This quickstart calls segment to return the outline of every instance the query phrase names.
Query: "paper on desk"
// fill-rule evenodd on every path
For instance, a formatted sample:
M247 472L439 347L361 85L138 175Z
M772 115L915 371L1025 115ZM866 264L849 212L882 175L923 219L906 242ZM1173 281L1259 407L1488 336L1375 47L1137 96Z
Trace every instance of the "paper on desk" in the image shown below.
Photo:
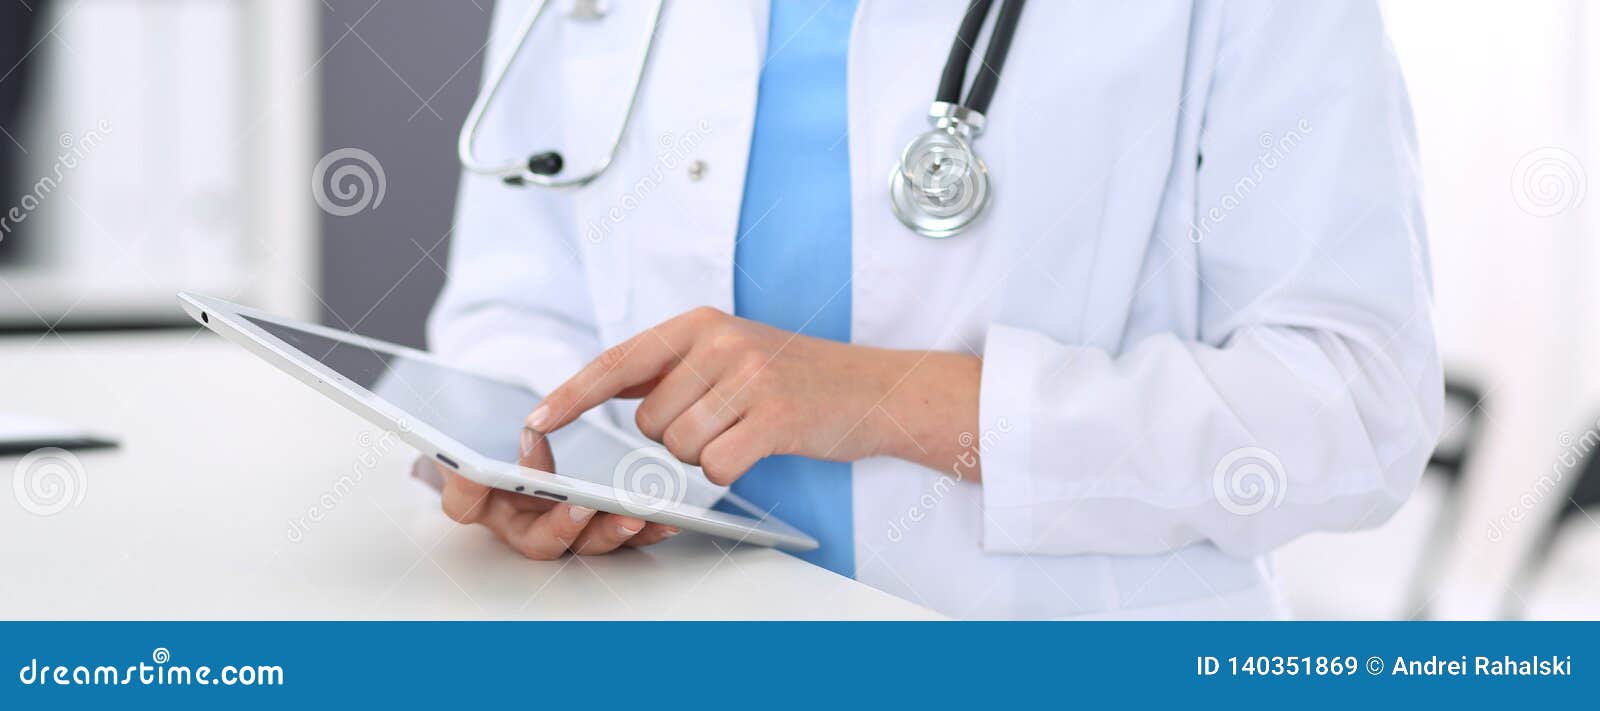
M17 413L0 412L0 453L24 451L30 449L53 446L68 448L90 446L104 446L111 443L97 438L94 434L77 427L45 418Z
M49 439L54 438L81 438L89 436L87 432L56 421L13 413L0 412L0 441L11 441Z

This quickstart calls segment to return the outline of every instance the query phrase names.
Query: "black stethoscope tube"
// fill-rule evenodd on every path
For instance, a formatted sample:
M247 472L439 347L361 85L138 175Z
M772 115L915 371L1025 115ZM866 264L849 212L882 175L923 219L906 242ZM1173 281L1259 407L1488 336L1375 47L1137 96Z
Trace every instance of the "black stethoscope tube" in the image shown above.
M960 101L960 93L965 81L969 63L983 25L991 10L994 0L972 0L960 25L941 76L936 95L936 101L963 106L981 114L986 114L998 84L999 77L1011 45L1025 0L1004 0L980 66L964 103Z

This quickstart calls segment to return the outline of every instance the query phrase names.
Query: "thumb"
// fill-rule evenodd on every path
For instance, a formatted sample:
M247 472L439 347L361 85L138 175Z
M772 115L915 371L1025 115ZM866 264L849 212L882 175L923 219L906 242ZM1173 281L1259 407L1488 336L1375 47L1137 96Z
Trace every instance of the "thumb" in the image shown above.
M522 428L520 436L520 452L518 460L518 465L548 473L554 473L555 465L553 454L546 435L537 431L527 428Z

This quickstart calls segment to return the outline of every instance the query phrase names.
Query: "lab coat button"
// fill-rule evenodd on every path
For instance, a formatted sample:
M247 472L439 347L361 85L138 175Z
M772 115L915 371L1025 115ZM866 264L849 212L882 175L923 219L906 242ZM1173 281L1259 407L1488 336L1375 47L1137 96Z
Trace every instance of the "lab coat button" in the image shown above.
M704 176L707 166L705 162L701 160L693 160L687 167L687 172L690 180L698 182Z

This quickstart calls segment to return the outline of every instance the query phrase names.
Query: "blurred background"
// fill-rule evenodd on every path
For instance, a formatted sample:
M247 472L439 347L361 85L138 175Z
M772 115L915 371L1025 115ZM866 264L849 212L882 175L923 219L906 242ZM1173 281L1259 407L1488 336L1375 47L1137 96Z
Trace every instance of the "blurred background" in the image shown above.
M0 333L0 378L7 349L74 333L190 328L172 298L180 288L198 291L402 343L421 345L423 320L443 281L457 173L454 139L478 86L492 0L0 0ZM1383 4L1412 95L1421 142L1440 338L1451 388L1443 442L1416 495L1392 520L1368 532L1307 536L1274 556L1295 615L1310 618L1600 618L1600 415L1600 328L1599 248L1600 201L1589 195L1588 178L1600 165L1600 5L1574 0L1395 0Z

